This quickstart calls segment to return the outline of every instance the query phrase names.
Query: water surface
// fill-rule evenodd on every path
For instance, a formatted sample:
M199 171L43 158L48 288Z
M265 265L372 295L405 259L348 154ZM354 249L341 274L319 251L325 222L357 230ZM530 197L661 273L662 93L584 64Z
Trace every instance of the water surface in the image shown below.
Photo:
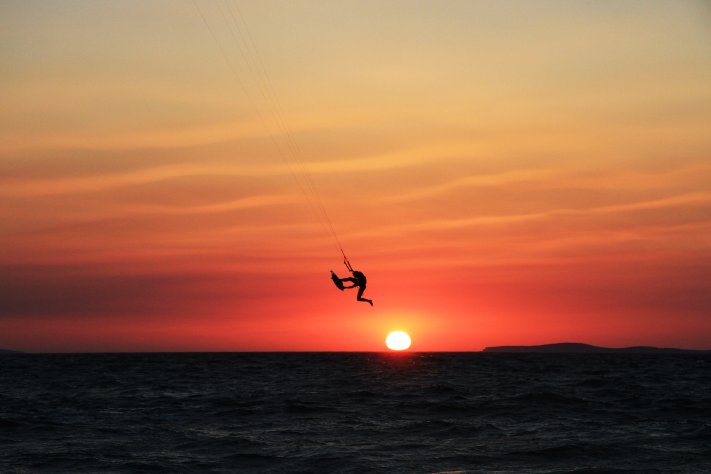
M0 472L385 472L424 473L448 471L557 473L562 472L649 472L711 473L711 355L415 353L204 353L200 354L107 354L1 355L0 364Z

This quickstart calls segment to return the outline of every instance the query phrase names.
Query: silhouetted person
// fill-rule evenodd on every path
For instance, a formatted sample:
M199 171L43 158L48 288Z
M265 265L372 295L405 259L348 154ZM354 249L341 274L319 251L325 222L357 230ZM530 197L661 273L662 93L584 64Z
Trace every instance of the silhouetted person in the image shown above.
M362 296L366 288L367 280L365 275L361 272L353 269L347 259L344 262L346 266L353 276L346 278L339 278L340 282L349 282L353 284L349 286L343 285L343 288L351 288L358 287L357 300L367 302L373 307L373 301L369 299L363 298Z

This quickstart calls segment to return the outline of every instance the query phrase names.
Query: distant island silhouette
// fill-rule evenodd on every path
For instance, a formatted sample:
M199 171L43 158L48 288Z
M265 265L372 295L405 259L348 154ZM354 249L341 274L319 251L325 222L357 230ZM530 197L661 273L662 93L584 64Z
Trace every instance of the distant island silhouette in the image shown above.
M4 349L0 349L0 354L20 354L24 352L11 350Z
M482 352L517 353L711 353L711 350L697 350L673 348L661 348L650 346L637 346L618 348L612 348L596 346L588 344L564 342L566 343L557 343L540 345L522 346L500 346L486 347Z

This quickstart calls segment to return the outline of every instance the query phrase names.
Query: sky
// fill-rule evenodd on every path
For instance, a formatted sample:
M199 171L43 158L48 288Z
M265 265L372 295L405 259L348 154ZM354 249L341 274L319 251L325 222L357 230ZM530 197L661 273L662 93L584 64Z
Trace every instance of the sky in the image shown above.
M407 330L417 351L476 351L488 346L574 341L614 347L636 345L711 349L711 7L703 1L239 1L235 0L69 1L2 0L0 10L0 347L28 351L382 351L388 331ZM355 290L338 291L329 279L330 269L345 277L339 243L355 268L365 272L374 306L355 301Z

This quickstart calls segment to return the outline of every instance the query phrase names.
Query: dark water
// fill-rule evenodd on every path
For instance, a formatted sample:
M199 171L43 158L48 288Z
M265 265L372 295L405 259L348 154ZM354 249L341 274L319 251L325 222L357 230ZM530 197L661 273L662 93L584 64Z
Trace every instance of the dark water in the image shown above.
M388 472L421 473L452 471L469 472L656 472L711 473L711 355L683 355L429 354L263 353L259 354L158 354L0 355L0 472Z

